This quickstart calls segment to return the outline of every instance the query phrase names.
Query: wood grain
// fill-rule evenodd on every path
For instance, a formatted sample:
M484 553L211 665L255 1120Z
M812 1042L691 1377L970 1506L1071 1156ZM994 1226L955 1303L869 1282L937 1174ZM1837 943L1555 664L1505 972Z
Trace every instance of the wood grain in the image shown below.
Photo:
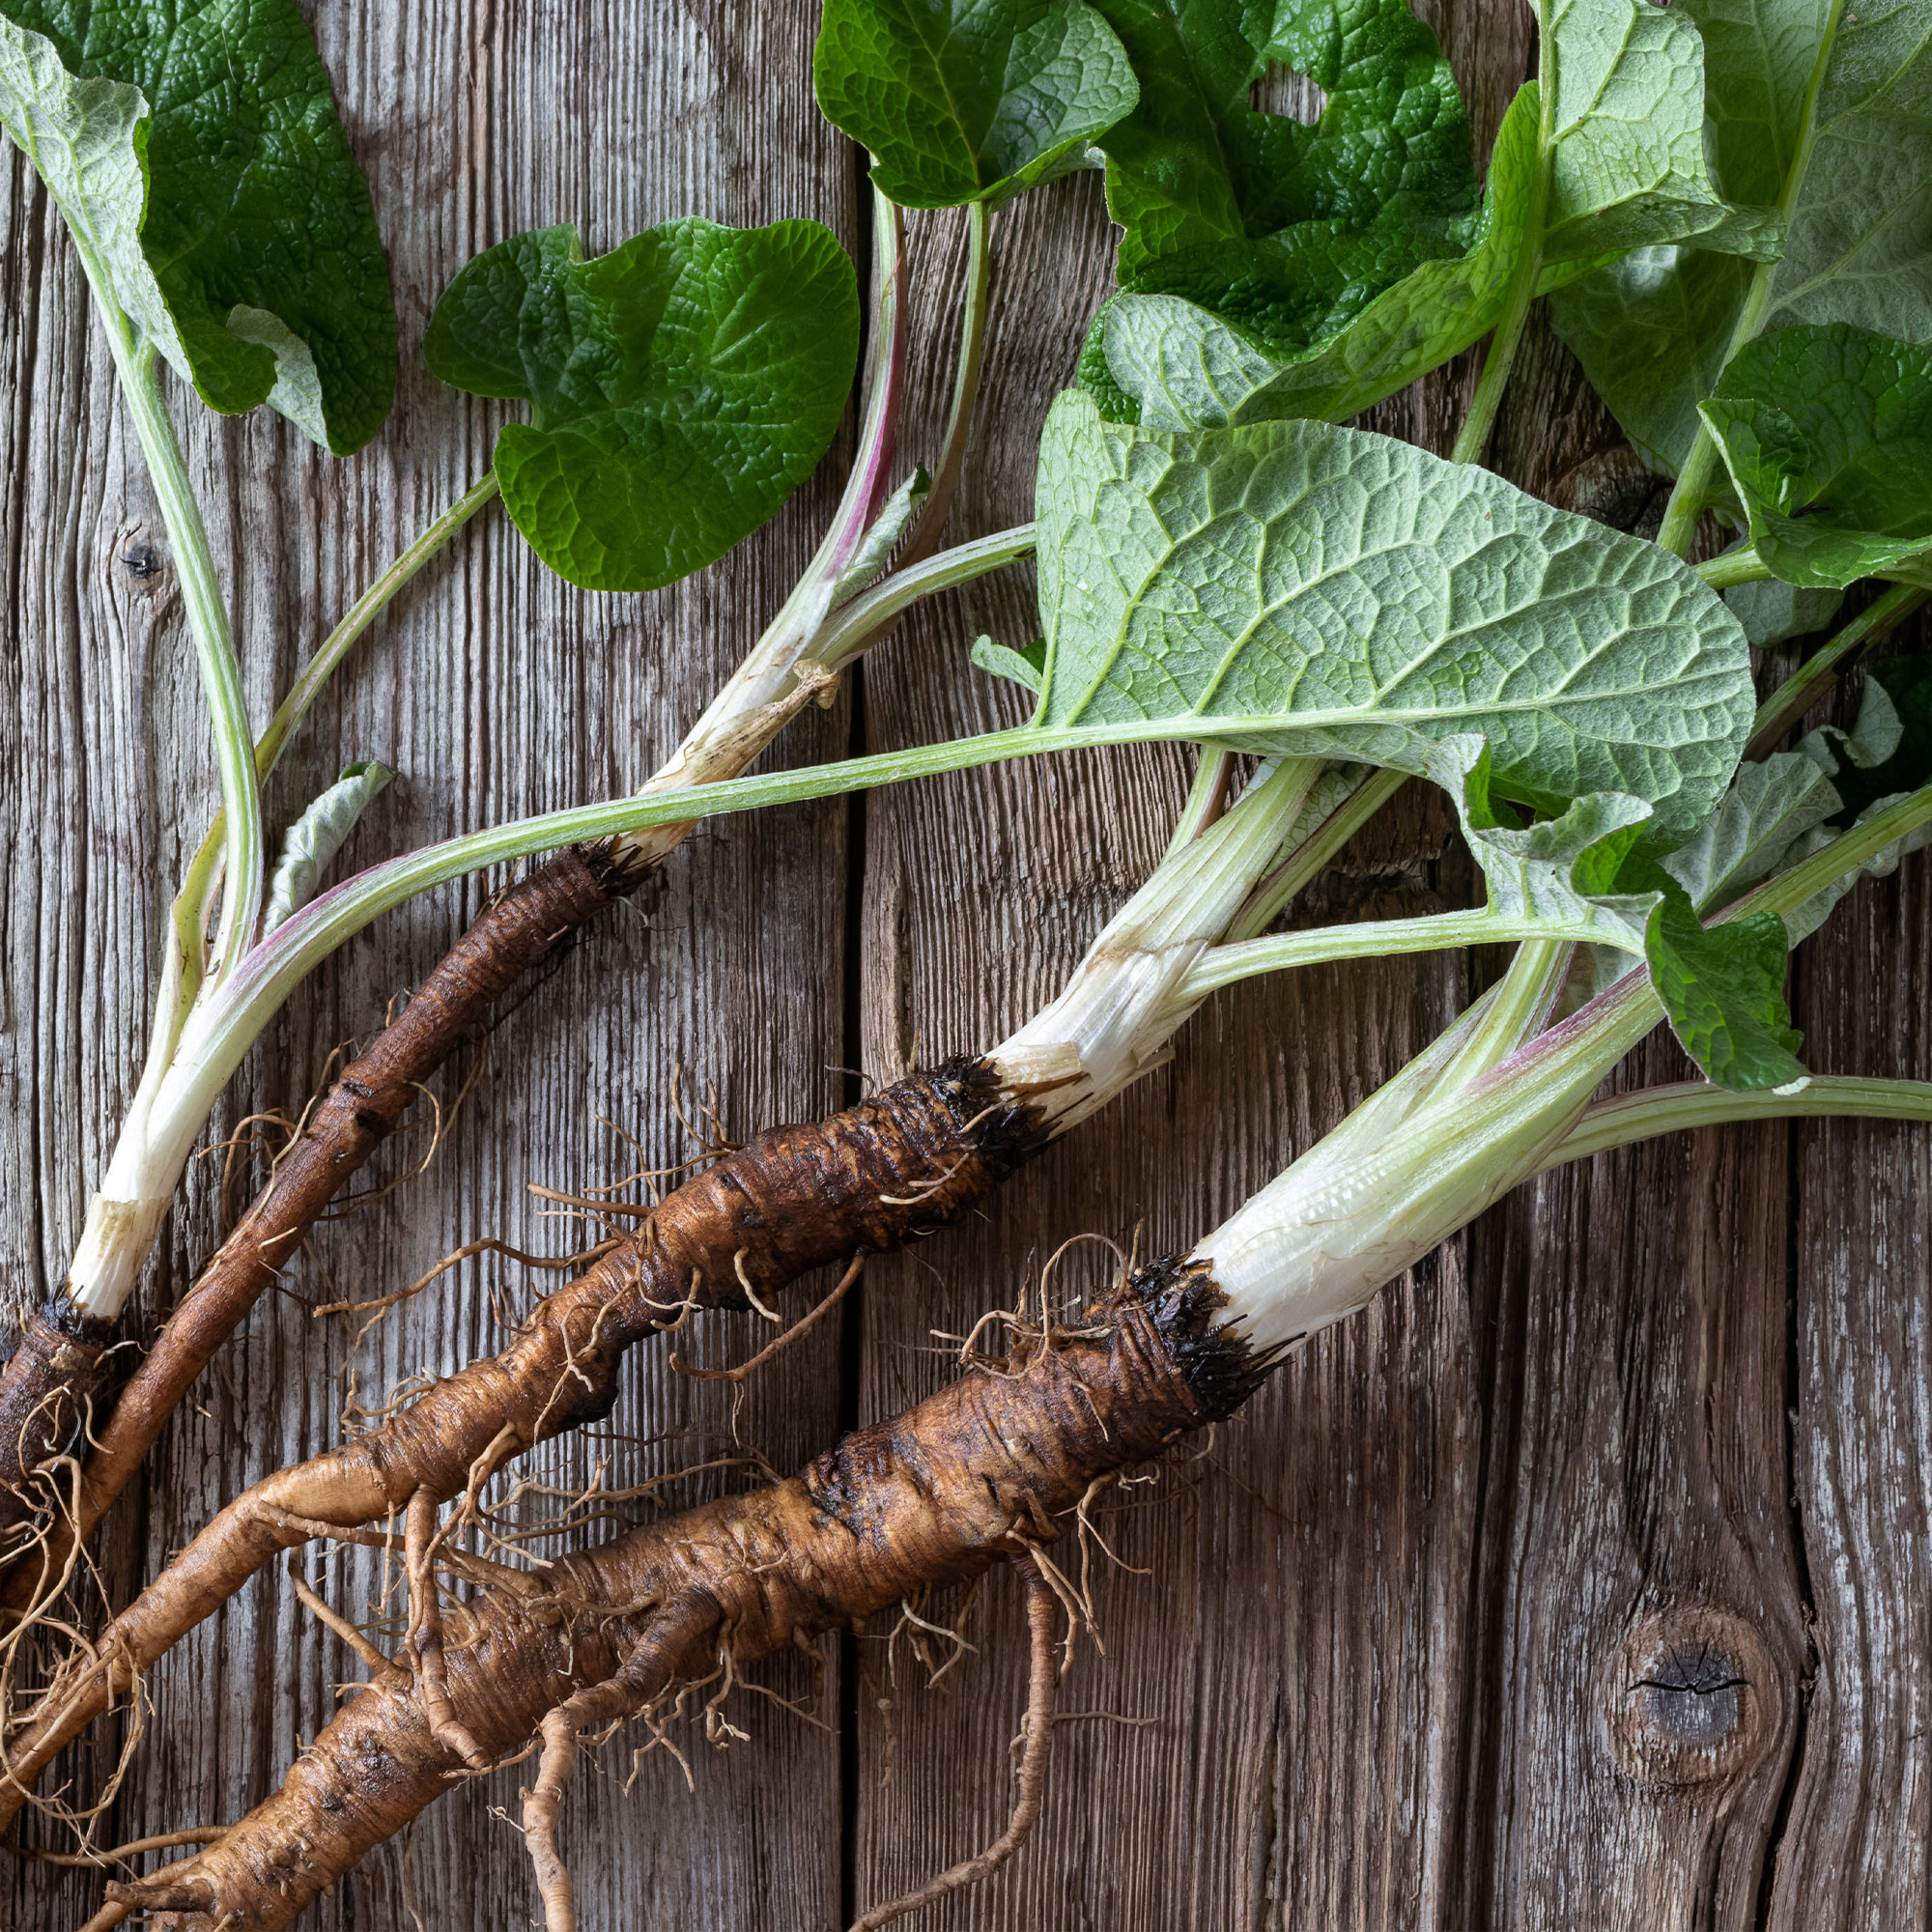
M992 1887L925 1915L923 1928L1701 1927L1856 1928L1925 1923L1932 1577L1928 1577L1927 1141L1910 1129L1800 1125L1683 1138L1537 1183L1293 1361L1240 1419L1097 1525L1099 1638L1075 1661L1040 1832ZM609 1180L695 1152L670 1105L673 1066L732 1130L825 1110L850 1082L997 1039L1042 1001L1159 853L1187 771L1180 753L1140 750L966 775L721 824L503 1015L424 1173L332 1223L201 1389L100 1544L101 1588L116 1603L247 1480L334 1438L350 1375L363 1401L478 1353L532 1281L499 1261L466 1264L365 1339L304 1304L392 1289L481 1232L561 1252L582 1236L523 1189ZM494 416L432 384L412 355L439 286L475 249L535 223L576 217L593 252L666 215L819 216L859 247L857 159L811 109L810 0L456 0L430 10L318 9L315 23L384 221L405 320L406 376L390 431L343 466L267 416L222 425L182 411L259 711L358 585L484 465ZM27 1299L59 1271L134 1074L165 890L213 789L166 549L57 219L13 156L0 184L0 543L7 572L0 752L0 1073L15 1125L0 1147L6 1293ZM842 1315L754 1381L741 1405L640 1350L611 1427L531 1459L546 1481L627 1486L735 1452L787 1465L948 1376L947 1344L1076 1234L1172 1248L1215 1221L1430 1038L1499 962L1448 956L1310 973L1220 995L1144 1086L1021 1176L982 1216L920 1255L874 1264ZM901 1633L759 1673L802 1717L741 1691L725 1710L748 1739L646 1757L629 1793L630 1739L582 1766L563 1827L586 1927L826 1928L987 1842L1004 1823L1025 1660L1017 1588L992 1583L939 1692ZM837 463L725 564L655 597L592 598L558 585L492 515L406 599L325 703L270 797L283 818L351 756L381 754L404 771L350 857L609 792L649 769L775 607L830 508ZM156 1672L146 1734L102 1842L233 1815L265 1792L355 1671L278 1576L264 1578ZM986 413L962 480L954 537L1029 514L1033 434L1106 286L1110 241L1097 181L1075 177L998 216ZM1015 699L965 666L973 636L1032 637L1032 578L1019 568L919 613L831 712L806 714L777 754L797 762L1013 722ZM1860 893L1795 981L1817 1066L1925 1075L1932 913L1918 862ZM331 1928L522 1924L536 1906L521 1846L499 1817L525 1772L458 1791L312 1916ZM328 1059L438 956L486 881L387 919L305 989L238 1079L213 1138L257 1111L298 1111ZM1562 350L1537 331L1497 431L1496 467L1552 500L1635 526L1654 494ZM1321 918L1436 909L1471 890L1438 805L1406 796L1314 892ZM959 216L917 218L912 456L929 450L944 396L962 255ZM1531 56L1526 14L1493 0L1433 9L1486 143ZM219 1160L200 1162L143 1295L158 1314L219 1235ZM0 1926L76 1926L99 1895L87 1875L22 1863L0 1880ZM1445 449L1472 377L1470 357L1374 416L1386 432ZM335 1555L307 1573L353 1612L380 1586L375 1564ZM756 1347L751 1318L713 1318L691 1345L708 1362ZM1067 1290L1114 1264L1088 1242L1058 1264ZM666 1492L683 1502L747 1476L714 1469ZM419 1129L364 1191L422 1161ZM1638 1071L1672 1078L1675 1050L1651 1046Z

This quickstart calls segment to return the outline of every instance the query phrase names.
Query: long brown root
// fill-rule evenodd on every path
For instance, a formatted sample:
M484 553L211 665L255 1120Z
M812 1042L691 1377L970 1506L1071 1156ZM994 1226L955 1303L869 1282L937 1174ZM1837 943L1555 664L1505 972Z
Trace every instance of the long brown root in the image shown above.
M59 1514L47 1530L50 1548L32 1564L16 1564L6 1593L9 1607L21 1608L39 1577L61 1575L69 1543L84 1541L141 1463L168 1417L212 1358L293 1255L330 1200L392 1131L426 1081L479 1025L500 993L635 881L617 879L604 861L580 848L566 848L489 902L393 1021L327 1089L251 1207L173 1314L123 1391L85 1465L76 1522ZM37 1364L31 1333L0 1378L0 1458L14 1449L19 1432L6 1430L17 1390L30 1393ZM89 1371L100 1352L96 1336ZM45 1407L43 1386L34 1400Z
M472 1639L445 1660L454 1714L492 1757L522 1747L554 1711L568 1714L547 1732L549 1786L561 1795L564 1744L582 1726L648 1706L711 1674L975 1577L998 1561L1028 1556L1074 1518L1095 1476L1150 1459L1185 1432L1226 1413L1254 1386L1264 1365L1218 1322L1219 1295L1204 1272L1157 1263L1113 1292L1069 1332L1026 1334L1005 1363L977 1370L902 1415L856 1433L795 1477L642 1527L595 1550L557 1559L530 1593L491 1593L470 1604ZM115 1886L111 1898L183 1916L186 1926L257 1932L280 1926L447 1788L462 1760L435 1732L412 1674L392 1668L372 1682L301 1754L279 1791L158 1887ZM1048 1719L1030 1720L1020 1812L993 1853L1003 1856L1035 1817ZM554 1797L539 1797L532 1850L554 1856ZM1042 1711L1040 1624L1035 1619L1035 1713ZM567 1902L546 1864L546 1906Z
M863 1253L891 1251L952 1220L992 1190L1037 1144L1029 1110L998 1104L997 1083L981 1062L960 1062L908 1077L828 1121L773 1128L672 1190L643 1228L540 1302L509 1349L458 1372L359 1439L270 1477L227 1506L103 1634L96 1654L49 1688L10 1752L11 1780L0 1785L0 1828L21 1805L27 1789L62 1747L268 1561L326 1529L354 1529L409 1507L419 1492L436 1503L465 1492L478 1457L518 1455L566 1429L602 1419L616 1401L619 1364L630 1346L697 1303L744 1306L749 1294L772 1295L811 1269Z
M1022 1721L1023 1745L1014 1810L1003 1834L975 1857L955 1864L923 1886L868 1911L854 1922L849 1932L874 1932L962 1889L983 1882L1023 1845L1037 1823L1042 1805L1052 1740L1059 1673L1054 1654L1054 1631L1057 1597L1036 1556L1023 1565L1031 1643L1028 1707Z

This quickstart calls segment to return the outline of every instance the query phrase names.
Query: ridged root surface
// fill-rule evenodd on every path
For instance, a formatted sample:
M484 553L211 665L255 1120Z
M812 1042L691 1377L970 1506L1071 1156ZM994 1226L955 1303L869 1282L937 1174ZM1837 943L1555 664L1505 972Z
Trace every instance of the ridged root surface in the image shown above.
M1219 1297L1205 1274L1157 1263L1090 1311L1077 1334L1035 1338L997 1374L977 1371L895 1419L856 1433L792 1479L674 1517L558 1563L527 1596L493 1593L473 1607L471 1639L446 1655L447 1684L457 1719L493 1755L519 1750L564 1699L625 1673L633 1708L708 1675L724 1656L739 1663L813 1638L1053 1540L1094 1478L1143 1461L1241 1401L1261 1369L1242 1343L1216 1327ZM208 1849L153 1886L111 1886L109 1898L159 1912L158 1925L254 1932L288 1924L319 1893L448 1789L462 1761L434 1736L411 1675L393 1667L349 1703L293 1767L280 1790Z
M274 1557L330 1527L347 1529L381 1520L423 1491L439 1501L463 1493L486 1451L500 1463L569 1428L602 1419L612 1407L625 1350L692 1304L746 1306L748 1283L763 1299L813 1269L859 1252L892 1251L953 1219L994 1189L1038 1141L1029 1110L1002 1102L995 1078L982 1062L963 1061L909 1076L827 1121L773 1128L672 1190L642 1230L540 1303L509 1348L448 1378L358 1440L270 1476L225 1508L100 1636L94 1659L81 1660L45 1693L8 1753L14 1779L0 1788L0 1826L26 1802L24 1791L65 1745L148 1667Z

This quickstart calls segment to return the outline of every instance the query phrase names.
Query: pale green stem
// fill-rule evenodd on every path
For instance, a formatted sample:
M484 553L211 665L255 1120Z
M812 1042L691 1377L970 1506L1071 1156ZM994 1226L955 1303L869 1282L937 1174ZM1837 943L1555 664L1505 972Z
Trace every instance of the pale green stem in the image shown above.
M948 420L930 490L917 525L901 554L898 567L905 568L932 554L939 542L962 467L977 401L987 320L990 270L988 211L983 203L974 201L966 209L968 248L961 317L961 334Z
M429 526L353 604L299 673L255 749L257 776L265 780L278 762L289 737L300 725L340 663L398 593L482 510L497 497L500 490L494 470L486 471L449 509Z
M1773 752L1783 735L1804 717L1856 653L1898 623L1927 599L1926 590L1896 584L1873 601L1805 663L1760 706L1744 756L1748 760L1761 759Z
M159 385L157 353L151 344L135 346L127 320L113 309L107 331L167 529L213 725L223 802L223 905L213 954L217 977L230 971L252 941L264 879L263 837L254 743L225 604L208 547L205 529ZM112 301L98 282L96 290L105 314Z
M1247 902L1228 926L1228 941L1244 942L1260 934L1406 782L1408 774L1385 768L1364 768L1363 781L1342 806L1256 887Z
M821 632L810 652L813 663L834 670L868 650L910 605L937 591L978 578L1027 555L1035 546L1035 526L1028 524L963 543L923 560L897 569L880 583L839 608Z
M304 667L255 747L254 759L258 782L265 781L277 765L290 737L297 730L346 656L389 603L454 536L500 493L494 470L487 472L407 548L354 604ZM177 896L173 918L183 933L205 928L207 895L215 876L214 860L225 844L225 810L216 814ZM190 1004L201 978L196 971L193 985L185 989Z
M1203 998L1215 989L1263 973L1356 957L1374 958L1495 943L1607 944L1629 946L1626 938L1595 921L1565 923L1528 918L1510 918L1484 909L1400 920L1365 922L1267 936L1214 948L1191 973L1184 988L1189 998ZM1522 1020L1520 1011L1499 1022L1499 1037L1520 1037Z
M1200 750L1196 770L1163 860L1163 865L1198 838L1224 814L1237 754L1230 751L1202 746Z
M1842 1117L1932 1122L1932 1082L1838 1076L1813 1076L1798 1093L1771 1091L1736 1093L1704 1081L1684 1082L1622 1095L1589 1106L1567 1136L1545 1156L1543 1171L1661 1135L1719 1124L1765 1120Z
M1717 557L1692 567L1709 588L1719 591L1737 585L1768 581L1775 575L1750 544L1747 544L1722 553Z

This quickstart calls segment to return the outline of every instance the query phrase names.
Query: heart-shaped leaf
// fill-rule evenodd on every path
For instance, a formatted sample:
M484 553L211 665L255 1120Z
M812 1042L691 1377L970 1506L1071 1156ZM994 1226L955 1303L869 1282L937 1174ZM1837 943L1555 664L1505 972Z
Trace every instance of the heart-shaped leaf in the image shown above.
M1785 582L1804 588L1842 588L1861 577L1901 567L1932 552L1932 352L1844 324L1784 327L1750 343L1733 359L1702 415L1718 441L1746 512L1759 556Z
M858 354L859 305L853 267L834 237L816 222L794 220L745 231L690 218L648 230L608 254L585 262L575 228L565 225L517 235L468 263L440 299L424 342L425 359L443 381L475 394L528 402L532 422L503 427L494 461L508 512L546 564L574 583L603 591L661 587L718 558L773 514L824 455L842 414Z
M1452 465L1404 442L1301 420L1166 437L1102 421L1090 396L1073 391L1056 402L1043 434L1037 497L1039 600L1048 659L1038 725L1094 725L1106 734L1207 737L1263 752L1335 756L1425 772L1434 742L1470 731L1488 738L1498 783L1512 795L1555 810L1589 792L1625 791L1649 802L1664 840L1688 835L1718 804L1749 726L1754 705L1747 645L1718 595L1658 547L1549 507L1475 466Z
M872 155L872 179L881 191L904 207L938 208L979 201L998 204L1051 175L1133 107L1139 93L1125 52L1104 17L1082 0L826 0L813 58L814 88L821 112Z
M307 23L293 0L5 0L0 6L0 123L34 162L73 231L93 276L213 409L239 413L267 401L340 455L360 446L379 429L393 400L397 332L388 275L367 188L348 145Z

